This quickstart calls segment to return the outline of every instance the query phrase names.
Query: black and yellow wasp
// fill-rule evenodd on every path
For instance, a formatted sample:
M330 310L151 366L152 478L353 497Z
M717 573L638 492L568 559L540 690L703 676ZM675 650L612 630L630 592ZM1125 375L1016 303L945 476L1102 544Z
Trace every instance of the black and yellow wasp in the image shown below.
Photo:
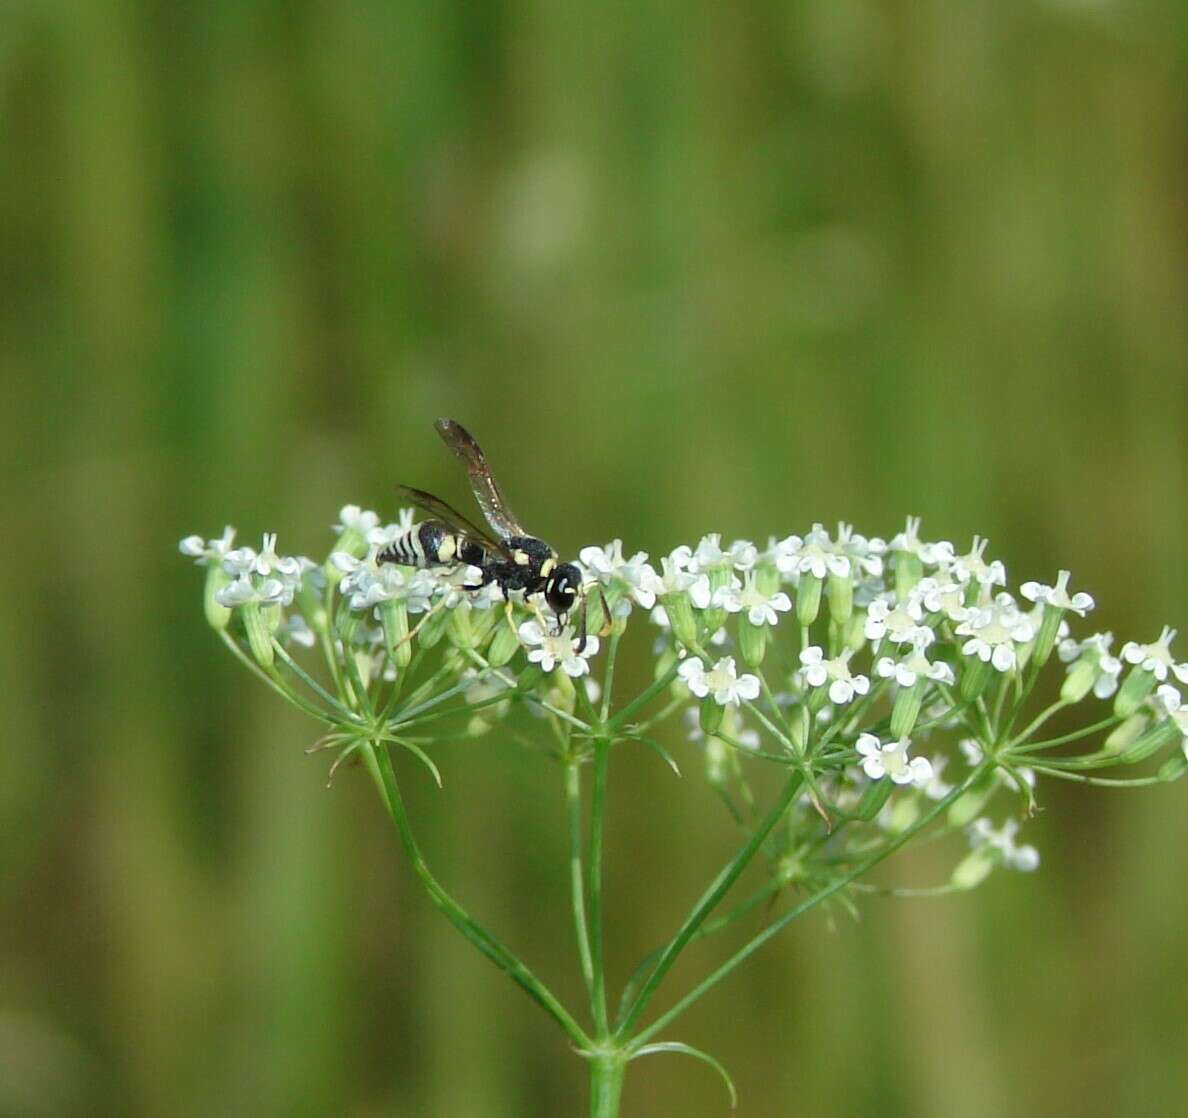
M379 561L418 567L471 565L481 570L481 581L462 588L474 591L495 583L507 601L541 594L556 617L558 628L563 626L580 597L585 605L582 571L572 562L560 562L557 552L544 541L527 533L509 508L478 443L459 423L442 417L434 425L446 444L466 466L473 493L492 531L484 531L444 501L426 491L398 485L398 496L427 513L430 518L410 526L377 557ZM585 626L584 615L578 626L584 643Z

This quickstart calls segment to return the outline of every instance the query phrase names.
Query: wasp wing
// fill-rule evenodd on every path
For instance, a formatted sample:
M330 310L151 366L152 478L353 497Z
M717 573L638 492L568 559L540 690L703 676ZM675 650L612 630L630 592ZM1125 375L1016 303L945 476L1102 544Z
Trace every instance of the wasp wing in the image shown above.
M496 539L489 533L480 528L443 500L423 490L401 485L396 487L398 497L417 507L448 526L456 534L490 552L508 560L512 558L506 543Z
M437 419L435 426L444 441L458 458L465 464L475 498L492 530L503 538L528 535L512 512L491 472L483 451L475 439L458 423L450 419Z

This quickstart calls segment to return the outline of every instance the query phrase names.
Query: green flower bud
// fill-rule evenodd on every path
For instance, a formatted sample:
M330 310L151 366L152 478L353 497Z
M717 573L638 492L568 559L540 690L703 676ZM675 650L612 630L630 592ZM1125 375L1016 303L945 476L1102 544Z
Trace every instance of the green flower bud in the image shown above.
M982 846L970 852L953 870L950 880L953 885L960 889L971 889L981 883L992 871L998 859L996 850L990 846Z
M1158 772L1158 779L1167 782L1172 782L1181 778L1188 770L1188 756L1180 755L1175 755L1163 763Z
M603 595L595 591L588 592L585 599L586 605L586 624L587 632L594 633L600 633L606 624L607 619L603 604Z
M900 834L912 826L918 819L920 812L919 797L910 796L898 798L893 804L886 824L888 832L893 835Z
M712 695L708 695L701 700L700 709L700 725L703 731L707 736L712 735L721 727L724 715L724 707L716 702Z
M677 591L662 596L662 602L674 635L681 644L689 646L698 643L698 627L691 600L685 591Z
M344 599L338 605L335 615L335 630L346 645L351 640L359 624L360 616L349 608L348 602Z
M908 736L916 723L923 701L926 685L918 680L912 687L899 687L894 702L890 722L891 738L898 739Z
M886 803L893 789L893 782L888 778L870 781L863 793L854 811L855 817L866 822L875 818Z
M866 643L865 628L867 616L865 610L856 610L843 628L842 646L856 653L862 650Z
M1135 713L1130 716L1112 731L1105 740L1103 747L1104 752L1120 753L1131 746L1145 731L1149 722L1148 716L1144 713Z
M520 644L517 632L510 624L503 623L498 625L488 647L486 657L489 663L496 667L502 667L510 661L520 648Z
M411 660L412 653L411 642L408 638L409 626L407 609L404 600L385 600L380 605L380 618L384 636L385 648L390 659L397 668L407 667Z
M1119 716L1125 718L1134 713L1155 688L1156 680L1154 674L1140 666L1136 666L1129 672L1115 696L1114 711Z
M988 773L972 786L968 792L953 803L947 813L948 823L955 828L963 828L979 816L997 788L992 775Z
M1084 699L1094 685L1097 675L1097 666L1094 660L1083 656L1073 665L1065 679L1060 692L1060 699L1067 703L1076 703Z
M754 568L756 587L760 593L766 596L771 596L778 592L781 586L781 576L777 568L769 562L759 564Z
M218 631L225 630L230 622L231 610L218 602L216 596L219 591L230 584L232 580L220 563L210 563L207 567L207 572L204 587L204 609L206 618L211 627Z
M994 670L989 661L984 661L977 657L968 657L964 660L959 683L959 690L961 698L967 702L972 702L980 696L989 683Z
M471 605L465 601L461 601L452 609L447 609L447 631L451 644L455 647L461 649L473 648L475 644L471 621Z
M273 637L268 618L265 617L259 603L255 602L247 602L241 608L242 618L249 645L257 662L266 669L272 668L274 661Z
M482 610L477 609L472 606L470 612L470 623L473 636L473 648L482 647L488 640L498 624L504 620L505 616L501 609L490 608Z
M849 621L853 613L853 595L854 583L851 575L840 576L830 572L827 577L827 590L829 606L831 617L842 626Z
M573 679L558 667L549 676L550 685L548 698L552 705L571 713L574 709L576 698L576 690Z
M418 641L421 647L428 649L433 647L439 643L444 635L449 624L452 611L438 607L422 624L418 636Z
M799 704L791 710L788 719L791 740L799 753L803 755L807 747L810 730L810 714L808 708L803 704Z
M911 552L897 551L895 555L895 584L897 593L901 600L905 600L921 579L923 575L923 568L921 560L917 554Z
M727 612L724 607L714 606L703 611L703 618L708 633L713 634L725 623ZM711 595L721 588L728 585L733 577L733 571L728 567L717 567L708 572Z
M1049 603L1044 606L1039 632L1035 640L1033 650L1031 654L1036 666L1041 667L1047 662L1055 645L1061 620L1064 610Z
M538 663L531 663L519 674L516 691L525 692L533 690L544 677L544 672Z
M1174 720L1168 718L1152 726L1137 737L1128 747L1118 754L1117 764L1136 764L1152 756L1171 743L1182 739L1181 733Z
M764 625L755 626L744 613L739 619L738 626L739 652L745 665L752 668L757 668L761 666L766 651L768 626Z
M822 590L822 580L811 573L803 573L800 578L796 593L796 614L799 624L803 627L811 626L818 616Z

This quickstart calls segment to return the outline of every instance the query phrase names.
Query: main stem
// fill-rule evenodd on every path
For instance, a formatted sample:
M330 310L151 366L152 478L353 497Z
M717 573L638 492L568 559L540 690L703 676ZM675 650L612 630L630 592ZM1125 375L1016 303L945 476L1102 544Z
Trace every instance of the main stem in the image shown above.
M625 1072L626 1061L623 1053L618 1051L607 1053L597 1053L590 1058L590 1118L618 1118L621 1092Z
M603 950L602 880L603 826L608 764L611 744L608 739L595 740L594 772L591 807L589 875L590 913L590 945L593 979L591 994L592 1011L596 1036L600 1039L607 1037L608 1027Z

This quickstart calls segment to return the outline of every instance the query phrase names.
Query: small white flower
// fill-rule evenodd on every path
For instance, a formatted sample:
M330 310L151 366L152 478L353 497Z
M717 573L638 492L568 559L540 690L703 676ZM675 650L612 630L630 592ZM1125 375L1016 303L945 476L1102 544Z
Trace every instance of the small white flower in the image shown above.
M951 685L956 681L951 667L943 661L930 662L925 654L925 646L912 645L908 653L898 660L888 657L882 657L876 662L875 671L880 678L893 678L900 687L911 687L921 678L940 683Z
M659 594L686 592L694 606L699 609L706 609L711 603L711 591L708 575L691 570L692 552L687 546L682 545L671 552L668 556L661 559L661 569Z
M768 594L759 589L754 572L748 572L744 586L740 587L736 584L721 587L714 594L712 602L732 613L746 611L750 623L755 626L769 625L774 626L777 622L779 613L791 611L792 603L787 594L782 592Z
M922 579L912 591L912 601L926 613L941 613L953 621L964 621L971 610L965 603L965 585L950 578L946 572L935 576L929 576Z
M970 550L967 554L954 559L951 566L952 573L960 582L965 583L974 580L985 589L998 585L1004 585L1006 580L1005 569L1001 561L997 560L987 563L983 557L989 540L975 536Z
M907 516L904 530L897 534L887 545L887 550L894 552L903 552L917 556L923 565L928 566L948 565L954 558L954 548L951 542L941 541L930 543L921 541L918 534L922 518Z
M1079 642L1071 639L1062 640L1057 647L1058 657L1069 666L1068 671L1072 671L1076 664L1082 660L1092 663L1096 670L1093 688L1094 695L1100 699L1110 698L1117 689L1122 662L1109 653L1113 640L1113 633L1106 632L1092 635Z
M628 559L624 559L621 540L615 538L604 548L593 546L583 548L579 556L581 563L592 576L605 587L617 582L622 585L631 599L642 608L650 610L655 604L657 594L663 592L663 583L649 563L647 553L641 551L634 554Z
M730 562L735 569L745 572L750 571L758 561L759 555L758 550L753 543L747 540L736 540L731 543L726 553Z
M792 535L780 543L786 564L790 564L787 571L800 575L810 574L819 579L825 579L829 573L842 578L850 575L852 563L849 557L839 552L822 524L816 523L803 539Z
M1055 586L1046 586L1033 581L1023 583L1020 589L1021 594L1028 600L1064 610L1070 610L1083 617L1086 613L1094 608L1094 600L1089 594L1082 592L1069 596L1067 589L1070 572L1066 570L1060 570Z
M221 538L205 540L200 536L194 535L186 537L179 542L179 551L183 554L194 558L197 564L221 563L231 549L236 529L226 525Z
M989 662L998 672L1009 672L1017 666L1017 648L1033 639L1034 629L1029 619L1019 611L1008 594L1000 594L991 605L974 608L965 621L955 628L956 635L970 637L961 647L964 655L977 657L984 662Z
M903 785L911 784L917 787L925 787L933 777L933 768L929 760L923 757L909 758L910 740L906 737L883 744L874 734L862 733L856 741L856 750L862 758L862 768L870 779L877 780L889 775L894 783Z
M365 535L367 543L382 553L393 546L396 541L406 534L415 522L415 510L411 508L403 508L398 511L398 518L396 522L371 528Z
M584 647L578 652L579 639L575 637L573 628L567 625L555 634L543 629L538 621L530 620L522 623L518 631L521 643L527 648L529 661L539 663L543 671L550 672L559 665L566 674L575 678L585 675L590 670L589 659L598 652L599 640L595 635L586 635Z
M857 577L879 578L883 573L884 564L882 558L887 548L885 541L877 537L868 538L854 532L853 526L839 521L836 540L834 546L837 552L848 559Z
M1140 665L1142 669L1151 672L1159 682L1166 681L1170 669L1181 683L1188 683L1188 664L1175 664L1170 652L1170 645L1177 631L1165 626L1158 639L1153 643L1144 645L1136 642L1129 642L1122 648L1122 658L1128 663Z
M1180 692L1170 685L1164 684L1158 688L1154 700L1156 707L1161 709L1176 725L1181 735L1181 746L1186 758L1188 758L1188 704L1183 703Z
M227 609L249 604L271 605L276 604L289 604L292 598L284 583L274 578L254 578L249 575L241 575L215 593L217 601Z
M368 510L364 510L358 505L349 504L342 507L339 514L339 523L333 525L333 530L340 535L348 531L353 531L365 539L369 532L379 525L379 517L377 513Z
M849 668L849 661L854 651L847 649L834 659L826 659L820 646L811 646L800 652L800 661L804 669L803 673L806 683L813 688L828 685L829 700L839 706L850 702L855 694L864 695L869 691L870 683L866 675L853 675Z
M915 646L926 646L933 641L935 634L922 624L923 615L918 603L914 599L897 604L892 593L874 600L869 604L863 632L868 640L879 641L886 639L897 644L909 643Z
M758 697L761 685L757 676L750 674L737 675L734 657L725 657L718 660L713 669L707 672L699 657L689 657L683 661L679 669L679 674L694 695L702 699L712 693L715 701L721 706L738 705L741 700L751 701Z
M252 562L252 572L266 578L275 577L285 581L296 581L301 575L301 562L296 557L279 556L276 551L277 533L263 533L262 546Z
M1018 820L1007 819L1000 830L995 829L988 818L980 818L970 825L969 830L970 843L974 850L988 845L1000 852L1003 864L1009 868L1024 872L1031 872L1038 868L1040 860L1038 852L1032 845L1018 846L1014 840L1019 828Z

